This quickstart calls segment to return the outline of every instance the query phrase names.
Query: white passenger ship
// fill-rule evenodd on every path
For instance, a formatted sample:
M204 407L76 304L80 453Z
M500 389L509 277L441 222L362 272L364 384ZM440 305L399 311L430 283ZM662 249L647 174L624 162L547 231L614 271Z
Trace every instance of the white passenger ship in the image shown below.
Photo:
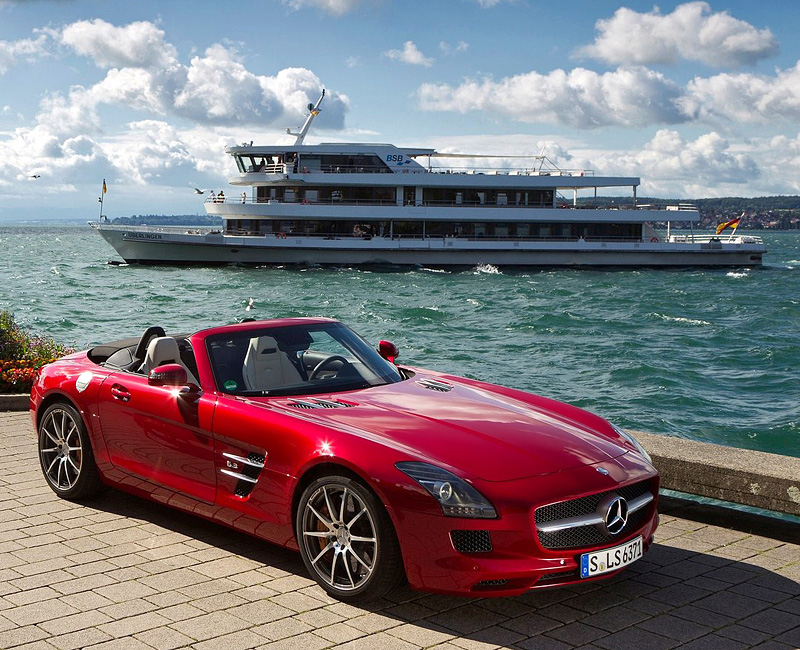
M206 212L223 218L223 229L118 226L104 222L89 222L128 263L150 264L359 265L415 265L431 267L473 266L483 264L503 266L760 266L765 248L759 237L737 235L670 234L670 221L693 224L700 216L694 206L678 205L661 208L637 204L638 177L599 177L589 170L557 169L543 156L531 156L528 168L502 171L433 167L434 158L467 158L420 148L401 148L389 144L355 143L304 144L304 139L324 97L324 90L297 134L293 145L236 146L226 149L237 165L238 173L230 182L236 189L228 195L205 199ZM609 208L592 205L592 199L611 188L630 188L633 196ZM654 222L668 222L664 233L656 229Z

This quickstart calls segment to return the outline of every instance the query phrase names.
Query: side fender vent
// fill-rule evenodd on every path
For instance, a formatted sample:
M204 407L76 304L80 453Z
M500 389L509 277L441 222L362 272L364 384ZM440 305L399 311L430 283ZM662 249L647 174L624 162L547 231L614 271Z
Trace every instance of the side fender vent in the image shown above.
M250 494L257 483L261 472L264 466L266 458L265 456L256 452L250 452L247 457L240 456L232 453L225 452L222 454L226 461L226 467L221 469L220 472L237 480L234 493L237 497L244 498Z
M293 399L289 400L289 406L302 409L320 409L343 408L348 408L356 406L355 404L348 403L337 400L327 400L315 398L310 398L306 399Z
M423 379L416 382L419 385L430 390L441 392L448 392L452 390L454 386L451 384L443 381L427 378L428 379Z

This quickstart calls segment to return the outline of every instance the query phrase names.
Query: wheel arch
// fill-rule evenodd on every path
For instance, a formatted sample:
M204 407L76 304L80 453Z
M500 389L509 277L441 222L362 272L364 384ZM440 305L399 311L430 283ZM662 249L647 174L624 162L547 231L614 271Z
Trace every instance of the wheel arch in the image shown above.
M88 432L90 430L88 426L83 409L67 394L59 391L53 391L46 395L39 404L36 410L36 431L38 432L42 417L45 411L52 405L56 403L61 402L73 407L79 414Z
M291 512L292 529L296 538L296 528L295 523L300 499L307 486L317 479L324 476L340 475L348 477L358 482L375 495L378 500L385 509L394 530L395 537L399 540L399 536L397 528L397 522L392 508L385 497L364 474L340 459L328 459L309 466L300 475L297 481L292 495Z

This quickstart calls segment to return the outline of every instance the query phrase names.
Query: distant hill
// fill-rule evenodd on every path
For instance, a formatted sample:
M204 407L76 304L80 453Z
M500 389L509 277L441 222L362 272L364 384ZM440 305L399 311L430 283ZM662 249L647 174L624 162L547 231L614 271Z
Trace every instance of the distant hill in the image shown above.
M112 223L119 225L167 225L182 226L186 225L203 226L222 226L222 219L216 216L200 215L196 214L192 215L160 215L150 214L148 215L135 215L127 217L118 217L113 219Z

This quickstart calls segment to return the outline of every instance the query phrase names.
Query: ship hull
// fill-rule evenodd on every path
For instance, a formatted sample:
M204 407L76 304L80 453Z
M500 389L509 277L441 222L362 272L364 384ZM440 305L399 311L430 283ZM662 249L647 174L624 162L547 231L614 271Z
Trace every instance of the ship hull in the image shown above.
M233 236L216 233L178 232L174 229L101 227L94 226L126 262L131 264L202 265L239 264L243 265L362 266L381 265L437 267L472 267L482 264L519 267L714 267L761 266L765 247L759 243L602 242L564 241L555 242L464 239L460 238L342 238L251 236Z

